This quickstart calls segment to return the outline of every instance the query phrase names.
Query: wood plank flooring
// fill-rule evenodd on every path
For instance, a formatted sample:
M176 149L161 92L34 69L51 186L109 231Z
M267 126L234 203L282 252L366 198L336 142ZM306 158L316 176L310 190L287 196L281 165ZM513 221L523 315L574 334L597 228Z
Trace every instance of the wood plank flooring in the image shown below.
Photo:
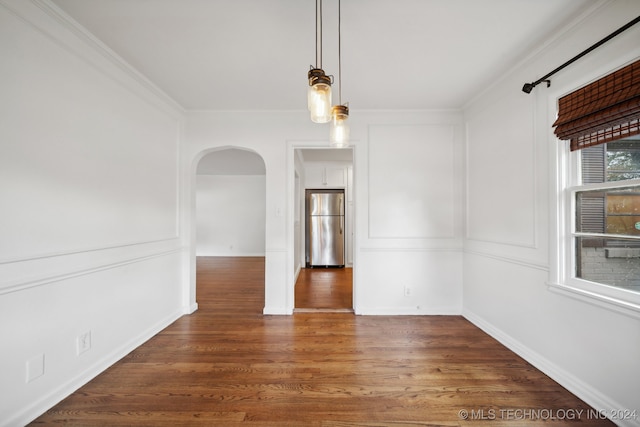
M352 268L305 268L300 271L295 287L295 308L301 311L300 309L323 311L337 310L352 311L353 306L352 297Z
M290 316L263 316L261 312L264 305L264 258L200 258L198 262L198 312L181 318L36 420L33 424L81 426L316 426L320 427L389 426L610 426L611 422L586 415L590 407L460 316L356 316L352 314L307 313ZM584 411L573 420L565 419L571 411Z

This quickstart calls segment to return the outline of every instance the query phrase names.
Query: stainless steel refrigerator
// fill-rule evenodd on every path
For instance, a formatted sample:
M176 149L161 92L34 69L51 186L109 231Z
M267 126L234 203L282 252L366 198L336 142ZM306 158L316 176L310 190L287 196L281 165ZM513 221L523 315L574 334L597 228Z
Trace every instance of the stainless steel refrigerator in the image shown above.
M306 190L306 267L344 267L345 261L345 219L344 190Z

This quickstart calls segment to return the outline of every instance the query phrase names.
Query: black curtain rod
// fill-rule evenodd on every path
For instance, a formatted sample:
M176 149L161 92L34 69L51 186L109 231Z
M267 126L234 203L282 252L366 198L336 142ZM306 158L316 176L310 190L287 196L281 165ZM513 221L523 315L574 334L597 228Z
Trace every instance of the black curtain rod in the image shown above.
M523 92L530 93L534 87L543 82L546 82L548 88L550 85L549 77L586 55L603 44L615 37L640 21L640 16L636 17L636 18L617 30L585 50L547 74L536 81L531 83L525 83L522 89Z

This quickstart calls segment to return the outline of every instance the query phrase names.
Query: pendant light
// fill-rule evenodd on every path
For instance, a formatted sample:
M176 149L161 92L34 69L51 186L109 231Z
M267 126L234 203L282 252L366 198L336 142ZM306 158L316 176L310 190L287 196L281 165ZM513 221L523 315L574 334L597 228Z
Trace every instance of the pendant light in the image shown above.
M348 104L342 105L341 98L341 84L342 80L341 71L341 2L338 0L338 84L338 105L333 106L332 111L332 116L330 130L330 147L341 148L349 146L349 134L350 132L348 119L349 117L349 111Z
M349 146L349 136L350 132L348 119L349 117L349 109L347 105L337 105L332 107L332 120L330 128L330 146L336 148L343 148Z
M326 75L322 67L322 0L316 0L316 66L311 66L308 75L308 108L310 112L310 118L315 123L326 123L331 121L331 104L332 106L331 91L332 77Z

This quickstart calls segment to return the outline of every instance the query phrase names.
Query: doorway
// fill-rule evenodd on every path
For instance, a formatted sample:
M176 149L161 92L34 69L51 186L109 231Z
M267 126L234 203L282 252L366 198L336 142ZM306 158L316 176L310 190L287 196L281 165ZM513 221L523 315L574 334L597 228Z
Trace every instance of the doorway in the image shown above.
M298 148L294 149L295 167L295 196L294 204L295 208L294 221L296 278L294 288L294 312L306 311L353 312L353 246L354 214L353 191L353 152L351 148L343 149L311 148ZM307 191L340 192L344 194L344 263L340 267L312 266L308 257L308 234L306 230L307 214Z
M305 268L300 271L295 287L295 307L296 311L312 310L317 311L353 311L353 276L351 267L343 267L341 268Z
M253 151L237 148L225 148L211 151L204 155L197 163L195 178L195 239L196 275L195 292L196 296L203 290L197 280L201 275L201 266L216 265L217 274L222 274L221 266L241 264L247 260L259 260L264 265L265 253L266 205L266 168L262 157Z

